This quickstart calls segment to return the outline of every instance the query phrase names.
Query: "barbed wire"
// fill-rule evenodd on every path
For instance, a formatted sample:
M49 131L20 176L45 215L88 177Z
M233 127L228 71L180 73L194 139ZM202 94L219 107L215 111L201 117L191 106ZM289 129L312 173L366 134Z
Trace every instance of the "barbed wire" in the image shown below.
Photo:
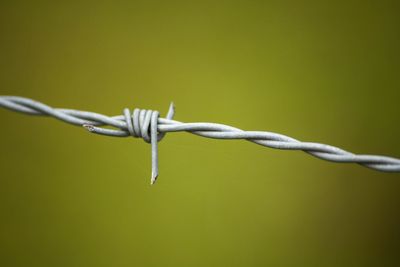
M152 149L152 167L151 184L154 184L158 176L158 150L157 143L169 132L176 132L185 131L197 135L209 138L220 139L244 139L257 144L271 148L289 150L301 150L318 158L333 162L350 163L356 163L366 167L380 171L389 172L400 172L400 159L385 156L371 155L357 155L336 147L329 145L311 142L302 142L293 138L277 133L262 131L246 131L230 126L222 124L204 122L186 123L173 120L175 109L172 102L165 118L160 118L158 111L139 109L134 109L132 113L129 109L123 109L123 115L115 116L107 116L99 113L69 109L53 108L40 102L27 98L15 96L0 96L0 106L15 111L33 115L46 115L74 125L82 126L92 133L109 136L120 137L125 137L130 136L143 139L146 143L151 143ZM105 128L101 126L111 126L116 129Z

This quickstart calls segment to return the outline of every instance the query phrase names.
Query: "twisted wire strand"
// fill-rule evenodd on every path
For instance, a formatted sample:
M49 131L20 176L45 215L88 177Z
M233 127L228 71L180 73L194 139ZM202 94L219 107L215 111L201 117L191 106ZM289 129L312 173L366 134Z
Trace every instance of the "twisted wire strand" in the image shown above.
M293 138L277 133L262 131L246 131L230 126L222 124L202 122L188 123L173 120L175 109L172 102L165 118L159 118L159 111L134 109L132 113L129 109L123 109L123 115L113 116L108 116L101 114L92 112L68 109L53 108L42 103L28 98L13 96L0 96L0 106L15 111L32 115L41 115L50 116L60 120L74 125L83 126L92 133L109 136L120 137L133 136L131 137L141 138L152 145L152 173L151 184L154 183L158 175L158 152L157 145L158 141L162 140L166 133L183 131L208 138L221 139L244 139L257 144L271 148L289 150L301 150L318 158L333 162L352 163L356 163L375 170L387 172L400 172L400 160L392 157L373 155L358 155L330 145L311 142L302 142ZM112 126L114 129L105 128L101 126Z

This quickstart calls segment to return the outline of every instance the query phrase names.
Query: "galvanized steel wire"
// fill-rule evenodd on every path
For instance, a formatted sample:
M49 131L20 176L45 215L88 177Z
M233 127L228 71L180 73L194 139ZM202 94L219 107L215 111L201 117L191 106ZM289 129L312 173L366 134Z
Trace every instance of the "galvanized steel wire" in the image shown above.
M222 139L244 139L260 145L276 149L293 150L301 150L318 158L334 162L351 163L356 163L366 167L380 171L389 172L400 172L400 160L392 157L373 155L357 155L336 147L329 145L311 142L302 142L293 138L277 133L262 131L246 131L230 126L222 124L202 122L188 123L173 120L174 113L174 105L171 103L169 110L165 118L160 118L158 111L139 109L134 109L132 113L129 109L123 109L123 115L115 116L108 116L101 114L92 112L68 109L53 108L40 102L27 98L15 96L0 96L0 106L11 110L33 115L41 115L50 116L65 122L75 125L82 126L93 133L109 136L120 137L133 136L131 137L141 138L152 145L152 173L151 184L154 183L158 175L158 154L157 143L169 132L176 132L185 131L197 135L209 138ZM101 126L111 126L115 129L105 128Z

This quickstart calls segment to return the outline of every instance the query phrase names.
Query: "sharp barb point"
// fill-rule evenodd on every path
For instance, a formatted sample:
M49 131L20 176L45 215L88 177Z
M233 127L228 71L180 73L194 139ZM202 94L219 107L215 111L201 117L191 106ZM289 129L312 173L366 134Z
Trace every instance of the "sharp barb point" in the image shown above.
M151 181L151 185L154 185L158 177L158 174L152 174Z
M94 130L94 126L89 124L83 124L82 126L87 130L90 132L93 132Z

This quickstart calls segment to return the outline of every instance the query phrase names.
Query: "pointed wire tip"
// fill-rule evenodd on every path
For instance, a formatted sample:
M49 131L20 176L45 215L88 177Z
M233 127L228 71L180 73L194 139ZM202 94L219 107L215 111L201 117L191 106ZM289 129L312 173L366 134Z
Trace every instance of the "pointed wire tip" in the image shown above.
M171 101L170 104L169 109L169 113L170 111L173 115L175 112L175 105L173 101Z
M89 124L83 124L82 126L87 130L90 132L93 132L94 130L94 126Z
M154 185L157 179L158 175L159 174L152 174L151 181L151 183L149 184Z
M169 119L173 119L175 112L175 106L173 102L171 101L168 111L166 118Z

